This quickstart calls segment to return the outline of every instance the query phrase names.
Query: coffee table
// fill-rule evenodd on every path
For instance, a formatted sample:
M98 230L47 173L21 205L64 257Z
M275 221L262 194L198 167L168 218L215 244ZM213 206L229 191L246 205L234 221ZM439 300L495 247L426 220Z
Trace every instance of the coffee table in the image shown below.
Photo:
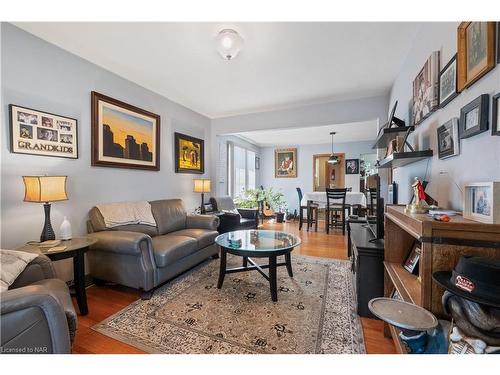
M289 276L293 277L291 261L291 251L302 242L299 238L291 234L285 232L269 230L241 230L239 231L228 232L218 236L215 241L220 247L220 270L217 288L221 289L223 284L225 275L231 273L244 272L254 270L258 271L265 279L269 281L272 301L277 302L277 277L276 275L277 267L286 266ZM226 268L227 257L227 253L242 257L242 267ZM259 258L268 258L269 263L264 265L259 265L250 257ZM277 256L285 255L285 262L277 263ZM264 269L269 269L269 274L264 273Z

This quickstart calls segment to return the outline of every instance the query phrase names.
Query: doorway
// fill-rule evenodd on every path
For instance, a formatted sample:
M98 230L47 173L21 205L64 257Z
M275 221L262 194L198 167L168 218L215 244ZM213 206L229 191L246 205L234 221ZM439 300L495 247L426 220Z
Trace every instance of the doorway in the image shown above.
M345 188L345 153L336 153L335 155L338 159L338 163L334 165L327 162L331 155L332 154L321 154L313 155L313 191L325 191L326 188Z

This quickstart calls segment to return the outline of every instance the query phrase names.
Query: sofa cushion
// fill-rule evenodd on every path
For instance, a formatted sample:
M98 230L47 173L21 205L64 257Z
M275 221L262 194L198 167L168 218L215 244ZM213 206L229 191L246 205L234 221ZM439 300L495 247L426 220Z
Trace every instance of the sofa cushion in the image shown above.
M172 232L171 235L187 236L193 238L197 241L198 245L198 249L201 249L213 244L215 241L215 239L219 233L215 231L204 229L192 228L190 229L185 229L178 231Z
M142 233L152 236L152 237L158 235L158 228L155 226L146 225L142 224L131 224L118 226L110 228L106 228L103 216L97 207L93 207L89 213L89 217L91 224L92 230L96 232L101 231L109 230L122 231L128 231Z
M159 200L150 202L153 215L156 221L158 228L158 234L162 235L186 228L186 220L187 214L181 199L170 199L166 200Z
M184 257L192 254L198 250L198 243L193 237L168 234L152 238L153 251L155 260L158 267L165 267Z

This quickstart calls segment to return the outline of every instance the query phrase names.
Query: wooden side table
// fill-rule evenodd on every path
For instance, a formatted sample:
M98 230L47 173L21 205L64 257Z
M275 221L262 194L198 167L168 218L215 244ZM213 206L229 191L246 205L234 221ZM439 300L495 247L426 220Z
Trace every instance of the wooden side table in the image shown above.
M74 281L74 285L75 293L78 305L80 311L80 315L88 315L88 309L85 288L85 271L84 254L88 251L90 246L96 242L96 240L86 237L76 237L70 240L61 240L60 246L65 246L67 249L60 251L48 251L48 249L42 249L35 243L29 243L21 247L16 250L45 255L53 261L71 258L73 259Z

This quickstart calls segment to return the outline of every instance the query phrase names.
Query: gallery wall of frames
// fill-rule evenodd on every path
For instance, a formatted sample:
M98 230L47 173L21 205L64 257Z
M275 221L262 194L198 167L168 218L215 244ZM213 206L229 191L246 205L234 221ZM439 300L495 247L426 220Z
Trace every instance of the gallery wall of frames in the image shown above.
M404 66L391 91L390 102L408 103L408 113L397 113L416 129L411 140L421 149L434 149L434 157L394 171L393 179L403 187L408 185L415 175L429 182L429 193L446 207L462 209L464 205L464 186L478 181L489 182L500 180L500 167L496 172L491 163L499 163L500 136L500 22L461 22L456 24L436 25L430 24L422 29ZM404 202L412 196L402 188L399 202ZM403 86L410 84L411 95Z

